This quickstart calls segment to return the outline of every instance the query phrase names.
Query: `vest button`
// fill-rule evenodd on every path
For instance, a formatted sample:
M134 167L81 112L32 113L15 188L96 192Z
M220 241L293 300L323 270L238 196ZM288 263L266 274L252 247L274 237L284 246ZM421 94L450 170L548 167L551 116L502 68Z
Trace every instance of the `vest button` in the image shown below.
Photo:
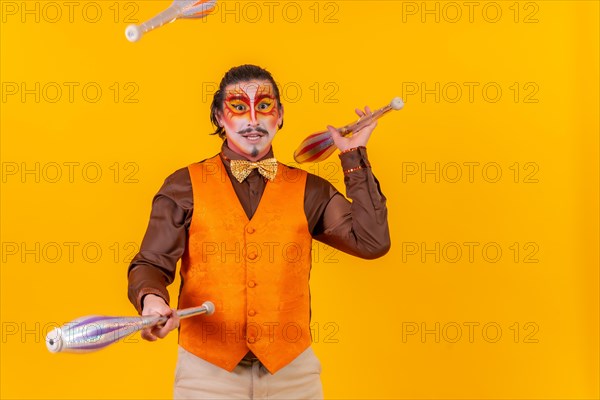
M248 232L246 233L253 234L255 232L255 228L253 227L247 227L246 231Z
M248 259L253 260L255 260L257 257L257 253L251 252L253 253L249 253L248 255Z
M248 315L250 316L254 316L256 315L256 311L252 309L248 311Z
M254 288L256 286L256 282L251 280L251 281L248 282L248 286L251 288Z
M258 340L254 337L248 337L247 340L248 343L254 343Z

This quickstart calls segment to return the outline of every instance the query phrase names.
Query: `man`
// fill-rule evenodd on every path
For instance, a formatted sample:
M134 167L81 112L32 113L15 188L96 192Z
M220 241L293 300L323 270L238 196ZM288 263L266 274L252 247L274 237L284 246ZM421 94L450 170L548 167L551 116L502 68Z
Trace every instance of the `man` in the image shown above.
M211 120L224 141L219 155L179 170L169 176L154 199L149 225L140 250L129 266L129 298L142 315L158 314L171 317L164 326L142 331L142 338L152 341L163 337L180 325L178 318L169 305L169 297L166 286L172 282L180 258L182 282L178 308L197 306L207 299L215 302L216 312L211 316L185 319L181 321L174 392L175 398L322 398L319 362L310 348L310 295L308 282L311 264L311 243L313 238L353 255L370 259L385 255L390 245L386 201L371 170L365 146L377 122L348 137L342 137L334 127L328 127L340 154L349 201L323 178L275 162L271 145L276 132L282 127L284 111L277 86L269 72L254 65L243 65L226 72L212 101ZM356 111L360 117L371 112L368 108Z

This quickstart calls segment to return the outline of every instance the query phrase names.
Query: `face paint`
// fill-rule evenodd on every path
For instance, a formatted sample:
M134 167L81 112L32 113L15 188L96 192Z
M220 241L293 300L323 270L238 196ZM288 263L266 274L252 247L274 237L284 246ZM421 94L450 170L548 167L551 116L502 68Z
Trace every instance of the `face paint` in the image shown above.
M252 80L227 86L225 90L225 100L223 106L223 112L218 120L225 130L228 146L235 152L251 160L257 160L264 156L269 150L275 134L282 120L282 115L276 101L272 84L268 81Z

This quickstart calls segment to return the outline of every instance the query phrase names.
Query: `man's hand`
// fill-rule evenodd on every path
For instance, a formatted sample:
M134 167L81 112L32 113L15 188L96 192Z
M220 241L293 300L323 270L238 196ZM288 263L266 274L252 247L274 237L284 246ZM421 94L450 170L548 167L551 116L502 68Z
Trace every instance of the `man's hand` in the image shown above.
M327 127L337 148L341 151L361 146L366 146L372 132L378 124L376 120L371 123L372 124L367 125L358 132L353 132L351 136L347 137L343 137L335 127L331 126ZM373 114L369 107L365 107L364 112L359 109L354 110L361 118L367 115Z
M144 296L143 305L143 309L142 316L151 315L169 316L169 318L165 324L161 326L155 326L151 328L146 328L141 331L141 337L146 340L150 341L154 341L158 338L164 338L171 331L179 327L179 318L173 309L171 309L161 297L151 294Z

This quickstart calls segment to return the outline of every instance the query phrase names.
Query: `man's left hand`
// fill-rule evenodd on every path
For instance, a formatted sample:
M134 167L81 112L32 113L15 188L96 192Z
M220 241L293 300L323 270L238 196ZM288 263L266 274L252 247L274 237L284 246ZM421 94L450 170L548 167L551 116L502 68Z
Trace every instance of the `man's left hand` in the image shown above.
M361 146L366 146L372 132L377 125L377 121L375 119L374 121L357 132L353 132L351 136L343 137L335 127L331 126L327 127L337 148L341 151ZM362 118L373 113L367 105L364 111L357 109L355 111L358 116Z

